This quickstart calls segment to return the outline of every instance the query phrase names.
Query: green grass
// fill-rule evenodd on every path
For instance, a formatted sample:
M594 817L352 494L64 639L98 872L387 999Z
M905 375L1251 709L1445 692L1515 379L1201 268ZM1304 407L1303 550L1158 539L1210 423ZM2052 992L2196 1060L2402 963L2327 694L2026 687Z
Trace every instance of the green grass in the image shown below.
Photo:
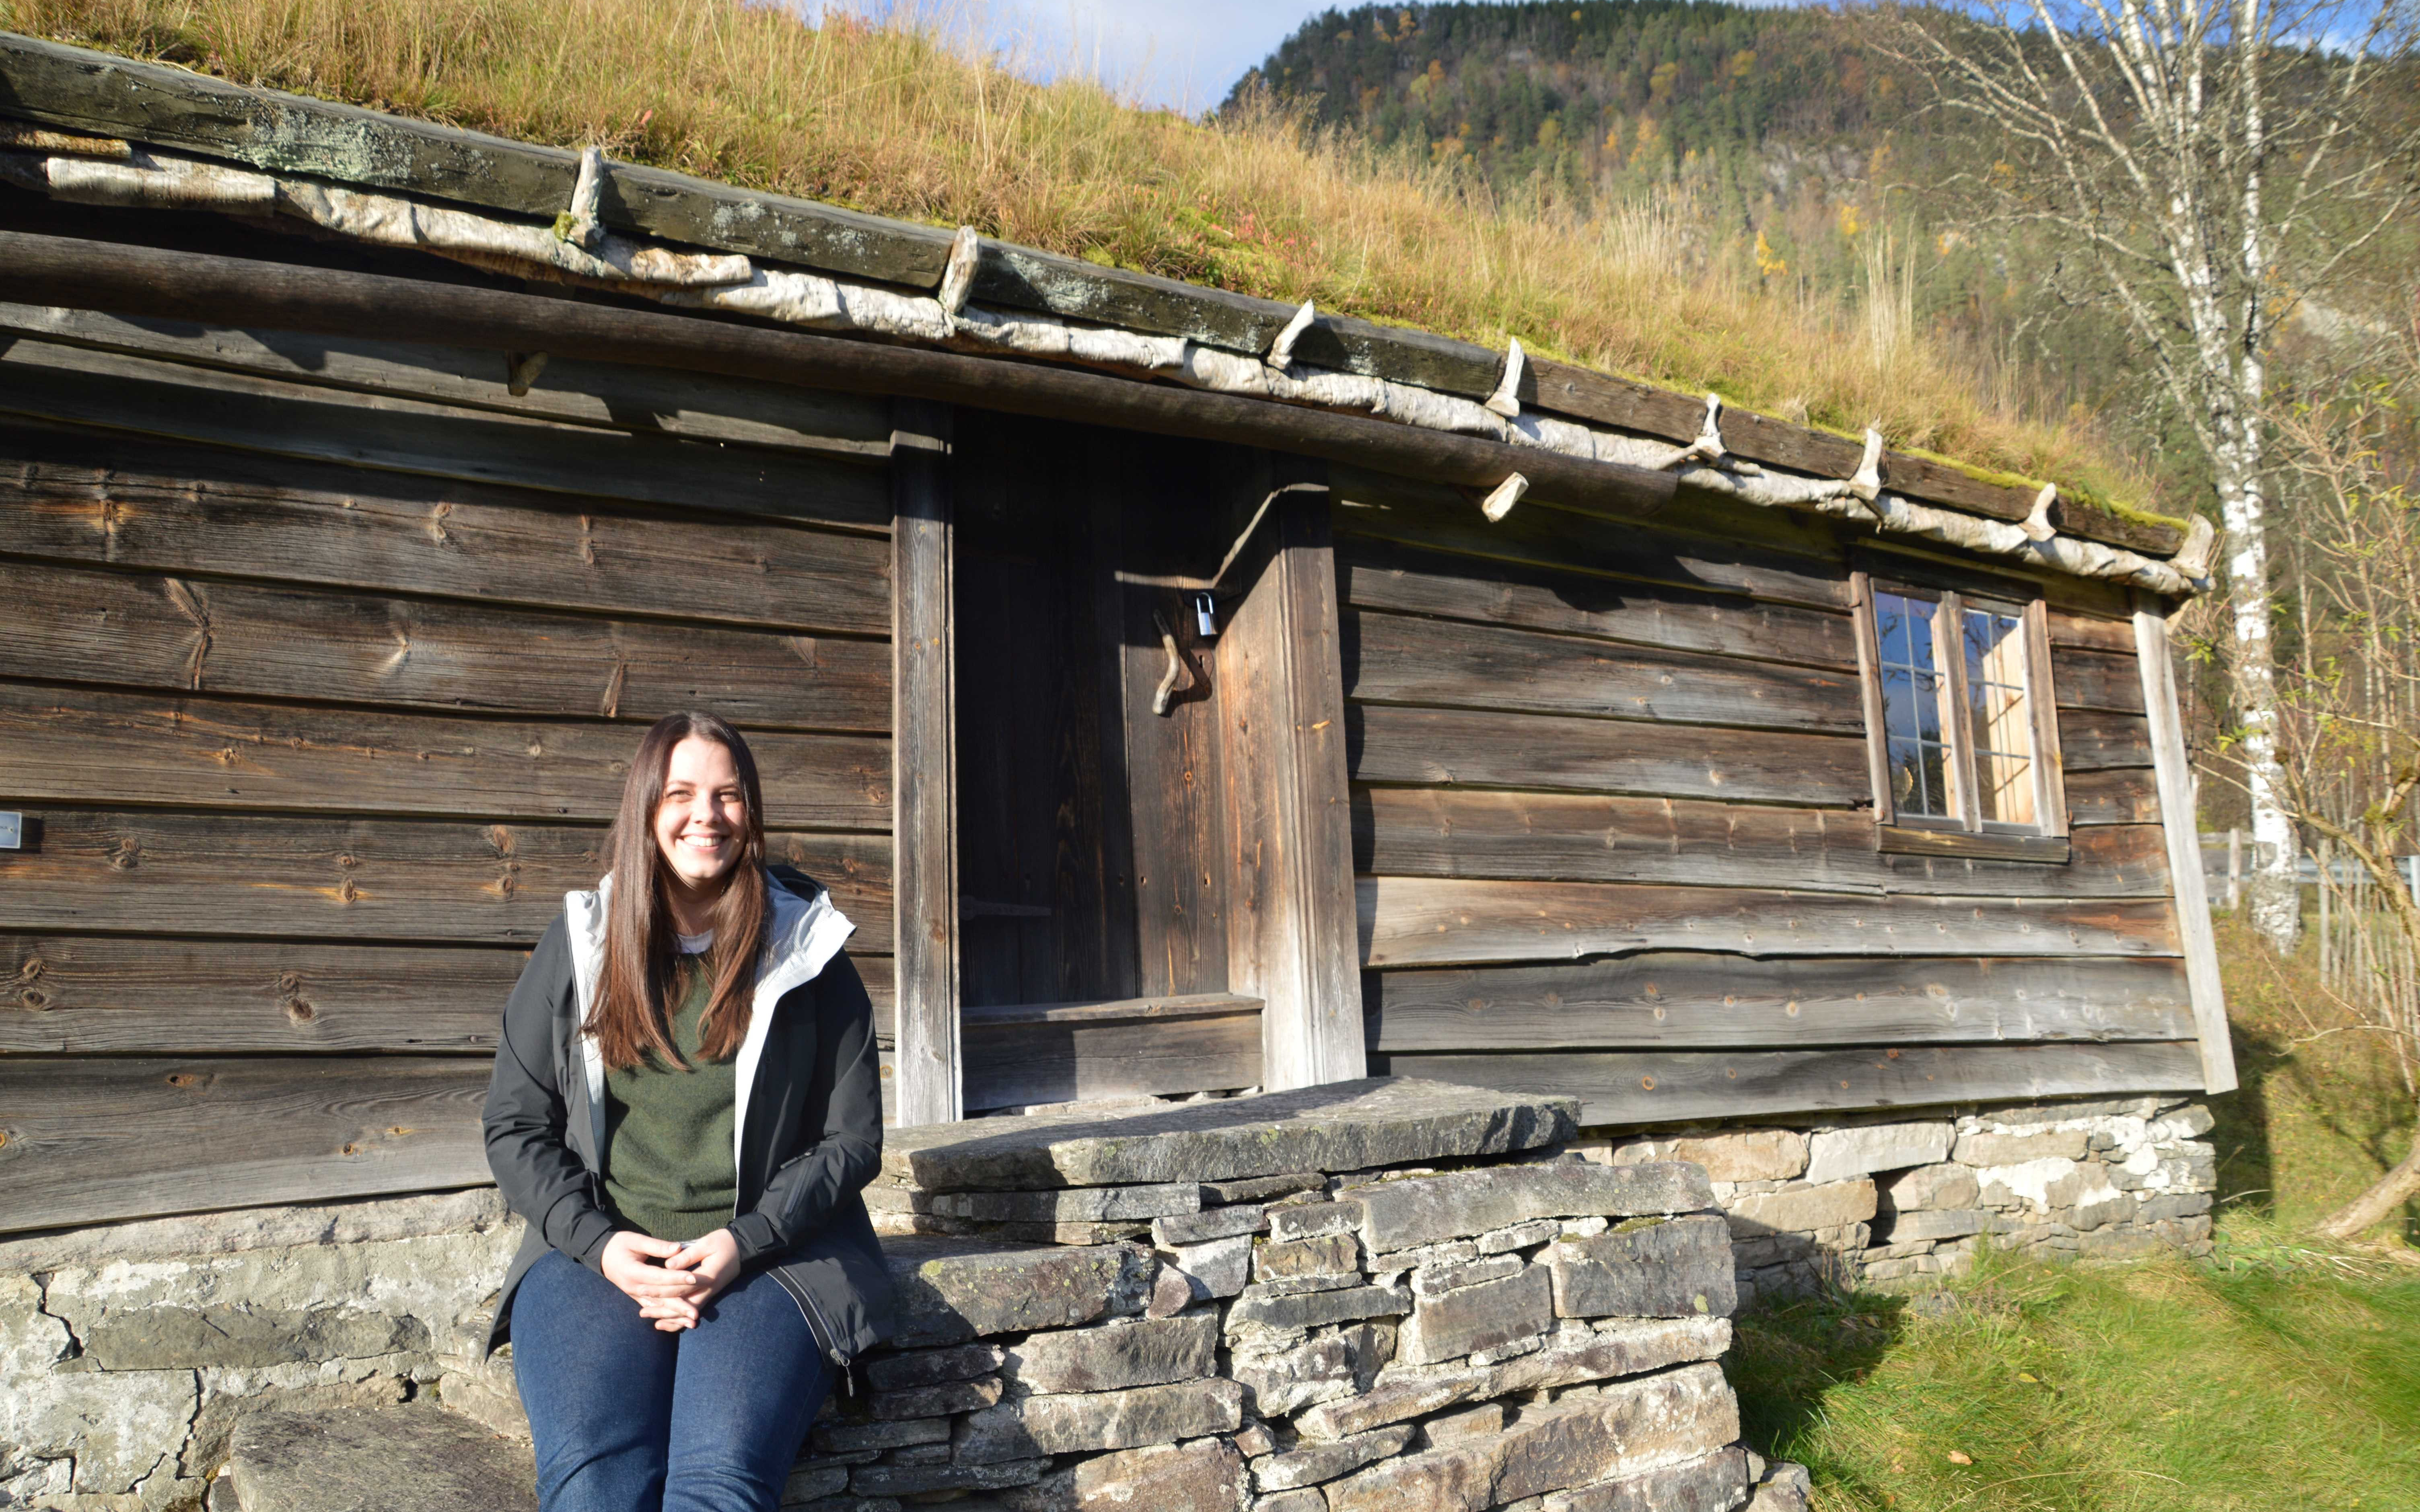
M2161 1508L2420 1508L2420 1271L2381 1260L2334 1262L2272 1244L2230 1247L2214 1265L2170 1259L2110 1269L2012 1262L1983 1266L1936 1316L1919 1316L1902 1301L1864 1297L1805 1302L1744 1318L1729 1369L1741 1393L1748 1442L1811 1467L1820 1509L2146 1512Z
M1728 1366L1740 1392L1748 1443L1813 1470L1820 1512L2150 1512L2154 1509L2420 1509L2420 1263L2391 1233L2376 1250L2311 1244L2302 1230L2363 1188L2408 1148L2412 1107L2381 1046L2323 1009L2306 961L2267 962L2237 928L2221 927L2242 1089L2214 1102L2221 1190L2216 1253L2207 1263L2174 1257L2119 1267L2055 1266L1990 1256L1975 1275L1919 1308L1904 1298L1855 1295L1815 1299L1745 1314ZM2420 1235L2409 1211L2400 1237Z

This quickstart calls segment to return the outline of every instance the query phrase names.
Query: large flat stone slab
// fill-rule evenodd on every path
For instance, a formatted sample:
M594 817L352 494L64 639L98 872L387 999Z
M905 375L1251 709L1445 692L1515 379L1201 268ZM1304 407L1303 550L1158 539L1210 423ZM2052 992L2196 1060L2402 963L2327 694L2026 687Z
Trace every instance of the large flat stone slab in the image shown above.
M1140 1299L1125 1297L1128 1273L1149 1265L1144 1252L1123 1245L1078 1247L1026 1246L969 1239L917 1237L884 1239L883 1248L894 1286L897 1330L891 1344L907 1349L956 1345L988 1335L1074 1327L1110 1315L1129 1300L1139 1311Z
M467 1420L434 1408L400 1408L247 1413L239 1421L233 1437L231 1463L236 1495L247 1512L535 1512L535 1469L528 1444L497 1437Z
M1559 1490L1637 1475L1712 1454L1738 1438L1739 1421L1735 1400L1717 1365L1701 1364L1606 1389L1602 1395L1528 1411L1502 1433L1386 1461L1326 1488L1330 1512L1478 1512Z
M936 1194L1228 1180L1316 1170L1351 1171L1405 1163L1514 1153L1567 1140L1576 1130L1577 1103L1575 1099L1507 1093L1417 1079L1379 1077L1109 1118L1080 1114L1037 1115L902 1128L886 1132L882 1180Z

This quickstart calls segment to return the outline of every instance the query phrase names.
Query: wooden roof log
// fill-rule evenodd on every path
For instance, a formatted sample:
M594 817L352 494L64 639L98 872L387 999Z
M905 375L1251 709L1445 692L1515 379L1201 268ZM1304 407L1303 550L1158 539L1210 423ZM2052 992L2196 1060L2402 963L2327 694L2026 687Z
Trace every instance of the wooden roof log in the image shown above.
M86 309L333 334L416 340L500 351L545 350L559 356L696 371L850 392L923 398L1044 418L1068 418L1154 433L1262 447L1492 491L1517 471L1540 497L1621 514L1652 514L1669 501L1677 486L1671 475L1349 415L1050 367L611 305L275 263L0 231L0 263L11 269L11 292L22 300Z

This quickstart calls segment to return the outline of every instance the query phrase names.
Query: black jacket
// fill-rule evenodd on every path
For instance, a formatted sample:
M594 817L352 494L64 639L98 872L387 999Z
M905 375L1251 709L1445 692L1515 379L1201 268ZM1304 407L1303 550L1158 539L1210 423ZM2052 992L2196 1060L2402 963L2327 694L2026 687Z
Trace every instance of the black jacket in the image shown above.
M860 1194L878 1168L882 1136L877 1062L868 996L841 944L854 928L815 884L785 867L774 872L768 890L773 907L747 1036L736 1062L737 1206L729 1227L746 1266L770 1265L833 1361L844 1363L892 1331L887 1268ZM544 933L507 1002L484 1120L489 1163L507 1205L527 1221L528 1229L504 1280L487 1347L508 1339L511 1295L527 1269L551 1246L597 1270L608 1237L620 1227L602 1198L602 1063L579 1028L596 986L604 915L601 888L567 894L566 912Z

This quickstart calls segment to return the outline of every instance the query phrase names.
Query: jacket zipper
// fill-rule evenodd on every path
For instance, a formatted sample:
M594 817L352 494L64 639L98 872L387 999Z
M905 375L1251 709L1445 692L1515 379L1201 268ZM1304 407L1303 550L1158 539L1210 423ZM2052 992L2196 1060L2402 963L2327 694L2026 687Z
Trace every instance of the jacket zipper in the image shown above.
M855 1394L851 1360L840 1350L838 1336L823 1315L819 1304L804 1284L794 1279L777 1264L771 1268L778 1282L788 1291L801 1310L802 1317L841 1379L845 1394L852 1397ZM739 1215L738 1204L735 1199L734 1219Z

